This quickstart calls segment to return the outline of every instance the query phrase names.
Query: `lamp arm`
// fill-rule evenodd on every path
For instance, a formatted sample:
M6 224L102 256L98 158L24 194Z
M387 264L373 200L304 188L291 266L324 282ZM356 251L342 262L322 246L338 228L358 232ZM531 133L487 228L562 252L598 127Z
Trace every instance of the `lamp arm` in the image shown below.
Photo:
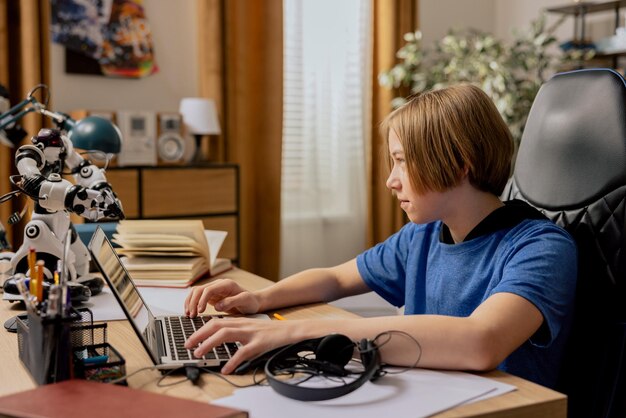
M59 128L67 132L76 125L76 121L68 115L64 113L51 111L44 108L39 108L38 112L52 119Z
M39 89L45 89L47 92L48 86L41 84L31 90L26 98L5 112L0 115L0 131L8 127L22 118L27 114L33 112L37 112L52 119L58 127L66 131L75 126L76 122L68 115L63 113L50 111L46 109L49 96L46 96L45 100L45 104L39 102L34 96L35 91Z
M0 116L0 130L4 129L13 123L17 122L19 120L27 114L31 112L38 111L43 106L33 97L28 97L2 114ZM32 107L24 108L30 104Z

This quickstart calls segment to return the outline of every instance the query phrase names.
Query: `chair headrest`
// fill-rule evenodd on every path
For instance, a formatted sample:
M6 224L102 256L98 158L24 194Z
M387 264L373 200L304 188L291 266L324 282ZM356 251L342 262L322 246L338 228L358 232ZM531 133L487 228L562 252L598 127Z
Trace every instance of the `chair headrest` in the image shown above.
M514 178L521 193L533 205L548 209L566 209L594 201L620 186L626 184L626 114L625 110L626 84L621 75L610 69L590 69L557 74L541 87L531 108L519 149L515 167Z

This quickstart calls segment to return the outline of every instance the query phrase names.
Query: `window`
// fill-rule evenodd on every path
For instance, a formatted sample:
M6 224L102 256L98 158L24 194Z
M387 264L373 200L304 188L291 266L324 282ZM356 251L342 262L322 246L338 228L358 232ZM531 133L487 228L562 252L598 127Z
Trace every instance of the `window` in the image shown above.
M284 79L282 189L283 248L282 260L306 257L305 263L316 265L334 264L352 257L362 250L365 243L366 195L365 148L370 122L368 117L372 76L369 63L371 4L366 0L284 0ZM334 244L331 236L338 233L348 238L338 243L346 250L328 248ZM348 256L343 260L333 260L323 257L316 262L315 258L323 252ZM315 228L321 242L315 243L311 241L312 234L304 225ZM293 271L307 267L294 265Z

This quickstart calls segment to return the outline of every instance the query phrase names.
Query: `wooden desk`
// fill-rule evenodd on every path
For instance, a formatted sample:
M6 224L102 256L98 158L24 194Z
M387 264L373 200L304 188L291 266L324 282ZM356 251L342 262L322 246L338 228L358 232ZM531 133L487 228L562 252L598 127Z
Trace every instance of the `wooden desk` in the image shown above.
M497 397L452 409L436 416L442 418L465 417L566 417L566 397L559 393L508 374L496 371L483 374L483 376L516 386L519 390ZM195 386L188 382L165 388L157 387L156 383L160 376L160 372L145 370L130 378L129 383L131 387L152 391L185 398L208 401L229 395L233 392L234 388L217 377L204 374L199 385ZM34 384L18 358L16 334L0 330L0 396L33 388ZM115 321L108 324L109 342L125 357L127 373L152 364L148 356L127 321ZM297 308L281 309L280 313L291 319L300 319L320 317L339 319L357 316L327 304L316 304ZM223 274L234 279L250 290L262 288L271 285L270 281L241 270L234 270ZM14 315L21 313L18 305L2 301L0 305L0 318L2 322ZM251 376L227 376L231 380L239 384L250 384ZM175 376L165 378L164 383L170 383L182 377Z

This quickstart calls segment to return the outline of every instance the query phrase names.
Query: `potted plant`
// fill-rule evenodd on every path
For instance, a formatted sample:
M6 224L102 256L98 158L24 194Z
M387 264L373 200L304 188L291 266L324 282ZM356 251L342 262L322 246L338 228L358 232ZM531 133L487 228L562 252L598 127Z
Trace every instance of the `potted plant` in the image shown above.
M537 91L547 76L559 69L580 66L581 61L593 57L593 50L571 50L564 53L553 47L557 41L553 34L555 29L563 22L563 17L550 27L546 27L546 18L544 14L538 19L532 22L529 30L525 32L514 32L514 41L509 46L488 33L476 30L452 30L430 48L423 48L421 31L404 34L406 44L399 49L396 55L401 61L389 70L379 74L378 79L381 85L388 88L409 87L412 94L463 82L468 82L479 86L491 97L510 129L515 140L519 142L531 106ZM405 102L405 97L396 97L391 101L394 108Z

